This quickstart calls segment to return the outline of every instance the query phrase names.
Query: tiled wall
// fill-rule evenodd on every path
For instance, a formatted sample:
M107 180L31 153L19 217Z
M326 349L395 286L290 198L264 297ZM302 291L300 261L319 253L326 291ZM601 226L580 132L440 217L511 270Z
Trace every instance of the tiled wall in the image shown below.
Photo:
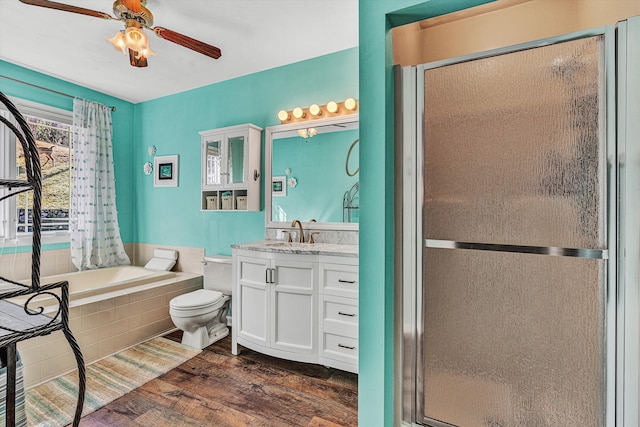
M17 253L10 253L10 250L5 248L4 252L0 257L0 269L2 276L15 280L23 280L29 278L31 274L31 252ZM71 261L70 252L67 248L58 250L44 251L41 258L41 276L47 276L65 273L77 270Z
M173 271L203 274L203 267L201 261L205 251L201 248L194 248L134 243L128 243L123 246L131 261L132 265L143 266L152 258L154 248L172 249L178 251L178 261ZM31 270L31 252L17 253L12 253L10 248L5 248L0 254L0 274L10 279L17 280L29 279ZM78 271L72 262L69 249L60 249L42 251L41 262L41 277Z
M178 274L177 278L162 282L164 285L130 294L122 295L70 308L70 323L72 331L81 348L86 365L133 345L162 334L175 328L169 314L169 300L176 296L202 287L202 277L192 274ZM18 348L24 364L24 375L25 387L31 387L72 370L76 367L75 360L63 333L59 331L47 336L35 338L18 343Z
M200 248L194 248L173 246L137 243L133 245L133 256L132 260L134 265L144 266L153 256L153 250L157 248L169 249L178 251L178 260L173 270L174 271L187 272L199 274L203 274L203 268L202 259L204 255L204 249Z

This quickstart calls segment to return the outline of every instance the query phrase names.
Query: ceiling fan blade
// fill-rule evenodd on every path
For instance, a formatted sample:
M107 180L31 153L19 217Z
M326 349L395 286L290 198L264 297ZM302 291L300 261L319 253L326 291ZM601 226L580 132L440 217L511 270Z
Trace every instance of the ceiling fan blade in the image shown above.
M221 50L216 47L197 40L171 30L161 27L154 27L152 29L157 36L164 39L180 45L212 58L217 59L221 56Z
M46 0L18 0L25 4L53 9L70 12L100 18L111 20L115 19L110 15L106 13L89 9L84 8Z

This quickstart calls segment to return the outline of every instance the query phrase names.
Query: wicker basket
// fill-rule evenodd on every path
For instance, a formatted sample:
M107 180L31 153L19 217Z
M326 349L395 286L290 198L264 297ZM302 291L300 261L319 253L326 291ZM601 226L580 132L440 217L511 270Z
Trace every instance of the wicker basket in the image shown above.
M236 199L236 209L241 210L246 210L247 208L247 197L245 196L237 196Z
M217 210L218 208L218 197L217 195L215 196L206 196L206 209L209 210Z
M222 206L221 209L226 210L232 210L233 208L233 197L230 195L222 195L221 198L221 202Z

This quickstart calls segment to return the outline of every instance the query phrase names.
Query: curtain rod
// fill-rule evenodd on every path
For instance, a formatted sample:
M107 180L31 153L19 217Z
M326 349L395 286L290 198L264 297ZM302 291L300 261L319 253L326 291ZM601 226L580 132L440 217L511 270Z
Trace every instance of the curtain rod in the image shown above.
M74 96L66 93L54 90L27 82L10 77L2 75L0 75L0 78L4 78L12 81L40 89L56 94L75 99L78 98ZM112 112L116 111L116 107L114 106L109 106Z

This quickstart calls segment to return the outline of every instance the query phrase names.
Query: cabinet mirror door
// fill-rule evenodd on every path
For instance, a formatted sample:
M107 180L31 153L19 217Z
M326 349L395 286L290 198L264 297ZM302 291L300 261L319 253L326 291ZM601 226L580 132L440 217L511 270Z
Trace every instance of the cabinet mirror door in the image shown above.
M245 171L244 170L244 155L245 135L237 135L228 137L228 158L227 160L228 184L239 184L244 182Z
M222 169L222 142L221 138L216 138L211 140L207 141L206 146L206 185L221 185L223 173Z

